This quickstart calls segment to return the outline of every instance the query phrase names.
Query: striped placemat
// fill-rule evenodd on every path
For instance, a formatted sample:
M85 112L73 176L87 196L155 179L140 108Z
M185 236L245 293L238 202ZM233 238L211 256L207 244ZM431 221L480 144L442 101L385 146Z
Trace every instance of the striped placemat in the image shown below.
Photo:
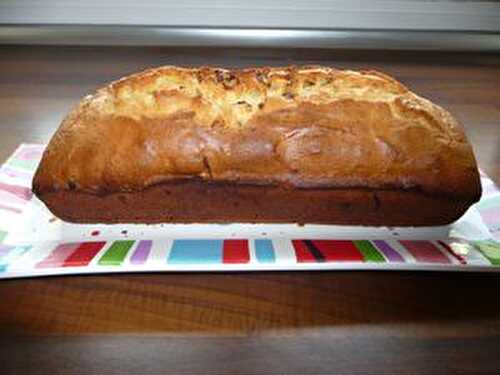
M43 145L22 144L0 169L0 278L89 273L168 271L237 271L266 270L437 270L462 271L500 271L500 191L487 176L482 175L485 195L477 205L477 211L490 232L490 236L479 240L446 238L429 240L391 239L347 240L318 238L244 238L240 239L186 238L175 238L175 233L169 233L172 238L148 239L113 239L69 242L51 241L8 243L9 228L23 225L22 214L31 201L32 193L30 189L32 176L44 149Z

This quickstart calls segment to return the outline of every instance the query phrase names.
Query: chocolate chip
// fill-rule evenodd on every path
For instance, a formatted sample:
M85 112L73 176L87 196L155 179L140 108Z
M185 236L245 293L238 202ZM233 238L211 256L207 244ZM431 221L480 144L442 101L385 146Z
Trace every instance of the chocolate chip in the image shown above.
M260 82L265 84L267 81L267 76L262 72L257 72L256 75L256 79Z
M204 81L204 77L202 73L201 72L197 72L196 77L198 82L200 82L200 83Z
M216 80L218 83L222 83L224 87L224 88L228 89L233 87L237 84L238 80L236 76L234 74L224 71L220 70L216 70L215 72Z
M224 81L224 74L221 70L217 70L215 71L216 77L216 81L220 83Z

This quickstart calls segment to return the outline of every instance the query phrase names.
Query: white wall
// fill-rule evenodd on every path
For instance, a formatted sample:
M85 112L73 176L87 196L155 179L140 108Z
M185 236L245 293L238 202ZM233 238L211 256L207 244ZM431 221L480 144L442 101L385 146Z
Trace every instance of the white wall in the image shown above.
M288 28L339 28L362 29L457 30L500 31L500 2L489 1L454 1L444 0L426 1L404 0L393 1L369 0L233 0L133 0L66 0L0 0L0 24L94 24L139 25L231 27Z

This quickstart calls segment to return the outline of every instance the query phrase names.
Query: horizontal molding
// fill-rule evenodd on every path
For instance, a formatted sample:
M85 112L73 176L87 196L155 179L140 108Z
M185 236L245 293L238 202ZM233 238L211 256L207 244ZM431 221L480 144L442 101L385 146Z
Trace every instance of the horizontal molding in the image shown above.
M308 48L382 49L408 50L471 51L479 51L500 52L500 34L489 32L427 31L405 30L360 30L338 29L273 29L251 28L217 28L137 26L91 25L0 25L0 44L33 45L74 45L87 46L91 45L138 46L188 46L241 47Z

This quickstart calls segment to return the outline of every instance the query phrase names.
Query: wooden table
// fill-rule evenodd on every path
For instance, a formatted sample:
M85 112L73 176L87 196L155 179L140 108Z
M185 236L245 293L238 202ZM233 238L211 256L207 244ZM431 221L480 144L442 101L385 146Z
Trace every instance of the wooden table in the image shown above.
M264 272L260 273L200 273L62 277L0 281L0 374L80 374L166 373L242 374L337 373L403 374L432 373L500 373L500 276L493 274L477 274L386 272ZM163 64L276 65L294 63L322 63L341 67L377 68L395 76L419 93L445 106L464 123L482 168L500 184L500 55L479 55L331 51L261 51L251 50L3 47L0 51L0 159L5 159L20 142L47 142L64 114L77 99L107 81L146 67Z

